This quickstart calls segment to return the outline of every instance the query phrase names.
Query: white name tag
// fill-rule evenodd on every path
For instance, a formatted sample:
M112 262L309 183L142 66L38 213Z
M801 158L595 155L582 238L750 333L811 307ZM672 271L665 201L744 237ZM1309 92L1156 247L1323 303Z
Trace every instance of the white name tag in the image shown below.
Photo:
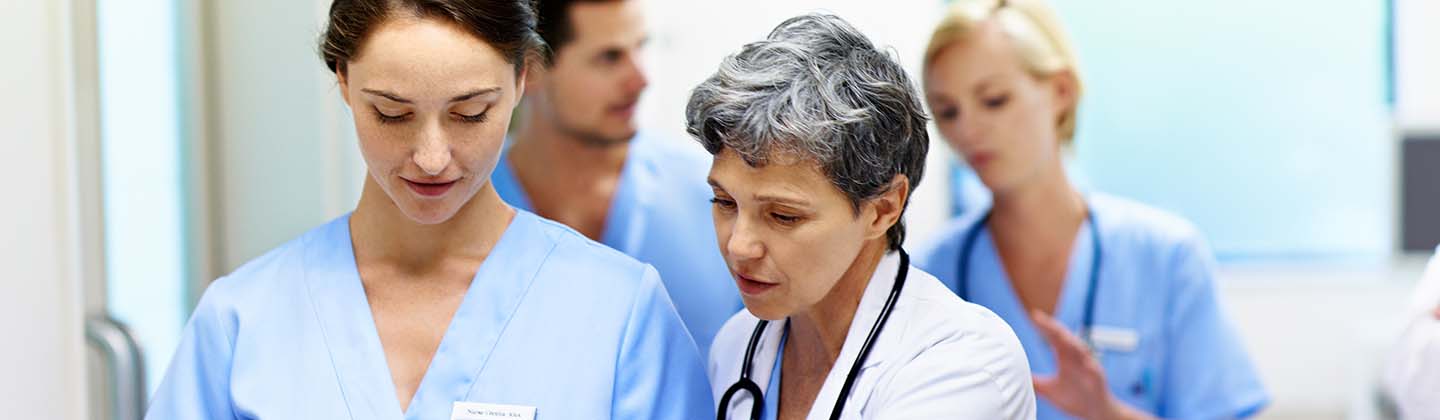
M1140 338L1137 331L1133 329L1095 325L1091 327L1089 337L1092 344L1097 350L1106 351L1127 352L1134 351L1138 346Z
M534 420L537 407L463 402L455 402L452 411L451 420Z

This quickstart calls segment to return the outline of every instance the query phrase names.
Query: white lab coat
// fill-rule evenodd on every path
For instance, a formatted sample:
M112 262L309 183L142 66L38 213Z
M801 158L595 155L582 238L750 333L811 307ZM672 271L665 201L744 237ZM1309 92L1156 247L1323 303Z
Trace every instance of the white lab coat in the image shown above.
M1440 303L1440 247L1430 262L1423 277L1417 284L1407 312L1409 322L1397 347L1391 355L1385 374L1384 385L1388 394L1394 399L1401 418L1407 420L1440 420L1440 372L1440 320L1435 319L1433 312Z
M1035 419L1035 400L1028 363L1020 343L1009 326L988 309L962 301L934 277L912 266L897 304L857 378L841 417L847 419ZM863 294L842 349L806 418L828 419L844 381L891 290L899 263L898 252L883 257ZM759 319L743 309L723 325L711 349L709 368L713 394L717 402L730 386L737 382L748 342ZM751 377L769 397L771 383L779 384L774 372L785 322L771 322L758 343ZM752 401L748 393L740 392L731 401L729 419L748 419ZM774 418L777 402L768 397L765 418Z

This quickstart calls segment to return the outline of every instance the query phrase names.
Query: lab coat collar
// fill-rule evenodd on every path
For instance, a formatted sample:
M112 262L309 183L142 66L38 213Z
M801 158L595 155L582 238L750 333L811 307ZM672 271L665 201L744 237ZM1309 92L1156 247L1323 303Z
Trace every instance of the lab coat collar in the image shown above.
M863 293L840 352L812 406L808 418L826 418L833 407L844 381L868 335L878 317L893 286L900 260L898 252L890 252L881 259ZM770 323L758 344L755 359L752 363L753 378L767 396L775 393L767 389L779 351L779 347L786 321ZM870 356L862 365L861 377L867 370L884 363L883 348L902 332L903 317L899 315L901 306L898 305ZM859 409L865 403L866 395L852 394L847 405L847 411ZM733 404L732 407L749 407L748 397L743 404Z
M845 342L821 389L811 410L811 417L828 414L837 398L845 380L867 337L879 316L893 287L900 261L899 253L893 251L886 254L877 265L866 287L851 323ZM884 348L895 341L897 336L903 331L903 316L899 316L903 306L898 301L896 307L869 356L861 365L861 376L868 369L878 366L884 362ZM858 409L864 404L864 395L851 395L852 400L847 403L847 408Z

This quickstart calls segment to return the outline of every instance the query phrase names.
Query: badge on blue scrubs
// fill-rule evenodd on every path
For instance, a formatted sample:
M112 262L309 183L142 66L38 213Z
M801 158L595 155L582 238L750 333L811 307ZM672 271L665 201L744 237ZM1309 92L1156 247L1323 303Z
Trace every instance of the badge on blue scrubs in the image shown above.
M455 402L452 411L451 420L534 420L536 412L536 407L525 406L460 402Z

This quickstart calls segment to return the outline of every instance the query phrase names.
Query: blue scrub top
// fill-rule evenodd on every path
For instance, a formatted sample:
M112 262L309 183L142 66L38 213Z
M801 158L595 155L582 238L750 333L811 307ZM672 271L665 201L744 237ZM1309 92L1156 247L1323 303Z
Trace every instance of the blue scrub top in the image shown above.
M672 300L703 354L707 355L714 336L731 315L743 308L738 291L720 254L714 228L710 199L714 195L706 180L713 159L695 144L638 135L631 144L607 218L600 242L654 267L660 273ZM518 208L533 211L531 201L512 171L507 159L503 159L492 175L492 182L502 199Z
M788 319L784 321L784 331L781 336L779 343L770 377L767 386L764 390L764 411L762 415L762 420L776 420L778 417L778 412L781 395L781 373L783 369L783 358L785 346L788 339L789 323Z
M536 407L536 419L696 419L713 417L713 404L702 360L652 268L594 242L565 227L520 210L477 272L406 411L402 412L354 258L348 216L337 219L250 262L209 286L187 325L179 347L151 405L146 419L448 419L455 401Z
M1101 360L1112 394L1133 407L1164 418L1189 419L1244 418L1257 413L1270 400L1241 341L1220 308L1216 291L1214 258L1198 231L1184 219L1132 201L1093 193L1087 198L1098 228L1102 258L1094 314L1096 328L1135 332L1139 340L1133 349L1113 348L1101 349ZM1012 326L1022 343L1034 374L1053 375L1057 367L1052 349L1030 321L999 260L989 230L983 226L972 251L967 300L993 310ZM955 219L933 242L919 248L915 255L916 266L936 276L954 292L958 287L961 251L966 234L988 210L988 206ZM1076 238L1055 318L1073 332L1081 330L1094 250L1090 231L1097 228L1086 221ZM1071 419L1041 397L1037 401L1038 419Z

